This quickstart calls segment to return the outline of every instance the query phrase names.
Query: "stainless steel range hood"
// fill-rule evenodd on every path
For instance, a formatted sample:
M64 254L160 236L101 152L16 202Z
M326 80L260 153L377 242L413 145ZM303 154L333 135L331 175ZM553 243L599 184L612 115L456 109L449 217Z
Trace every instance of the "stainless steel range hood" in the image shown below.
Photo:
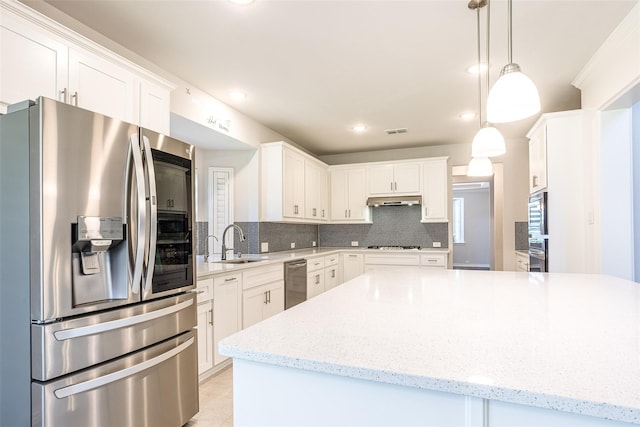
M421 196L416 195L412 196L395 196L375 197L371 197L367 199L367 206L405 206L420 205L422 201Z

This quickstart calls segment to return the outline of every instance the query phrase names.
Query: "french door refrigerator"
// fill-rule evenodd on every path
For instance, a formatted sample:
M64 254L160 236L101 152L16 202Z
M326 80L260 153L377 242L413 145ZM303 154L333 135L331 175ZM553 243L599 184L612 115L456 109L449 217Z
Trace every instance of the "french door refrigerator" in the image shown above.
M183 426L198 410L196 307L194 290L193 181L194 147L136 126L43 97L9 107L9 113L0 117L0 346L0 426Z

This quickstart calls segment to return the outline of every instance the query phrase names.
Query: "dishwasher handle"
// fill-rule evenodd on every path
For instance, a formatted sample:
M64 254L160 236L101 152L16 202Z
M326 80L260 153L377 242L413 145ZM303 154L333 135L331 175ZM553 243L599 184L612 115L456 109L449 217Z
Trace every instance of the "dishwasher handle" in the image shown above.
M288 262L286 264L287 269L296 269L304 267L306 267L307 263L307 261L303 259L304 260L300 260Z

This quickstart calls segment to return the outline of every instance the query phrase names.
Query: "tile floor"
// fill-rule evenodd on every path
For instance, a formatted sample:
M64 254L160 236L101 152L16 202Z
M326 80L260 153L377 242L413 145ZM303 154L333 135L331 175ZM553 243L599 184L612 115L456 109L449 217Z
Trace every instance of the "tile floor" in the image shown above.
M200 411L183 427L228 427L233 426L233 389L232 384L233 372L232 365L214 376L201 383L199 391L200 395Z

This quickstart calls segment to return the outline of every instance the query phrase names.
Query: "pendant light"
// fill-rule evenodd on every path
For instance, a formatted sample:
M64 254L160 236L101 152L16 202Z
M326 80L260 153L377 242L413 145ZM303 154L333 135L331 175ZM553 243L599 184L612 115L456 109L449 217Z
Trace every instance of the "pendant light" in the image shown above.
M480 129L475 136L472 143L472 157L490 157L502 155L506 153L505 140L499 130L490 125L488 121L482 122L482 90L481 73L478 71L478 93L479 109ZM487 66L486 75L486 90L489 91L490 35L490 0L471 0L467 7L473 10L475 9L477 14L477 51L478 69L480 69L481 59L480 24L480 8L487 5L487 23L486 54L486 62Z
M473 157L470 162L467 168L467 176L474 177L478 177L491 176L493 173L492 163L488 157Z
M540 111L540 98L536 87L532 80L522 72L518 64L513 63L512 56L512 0L508 0L508 64L504 66L498 79L489 93L487 101L487 120L493 123L505 123L520 120L532 116Z

